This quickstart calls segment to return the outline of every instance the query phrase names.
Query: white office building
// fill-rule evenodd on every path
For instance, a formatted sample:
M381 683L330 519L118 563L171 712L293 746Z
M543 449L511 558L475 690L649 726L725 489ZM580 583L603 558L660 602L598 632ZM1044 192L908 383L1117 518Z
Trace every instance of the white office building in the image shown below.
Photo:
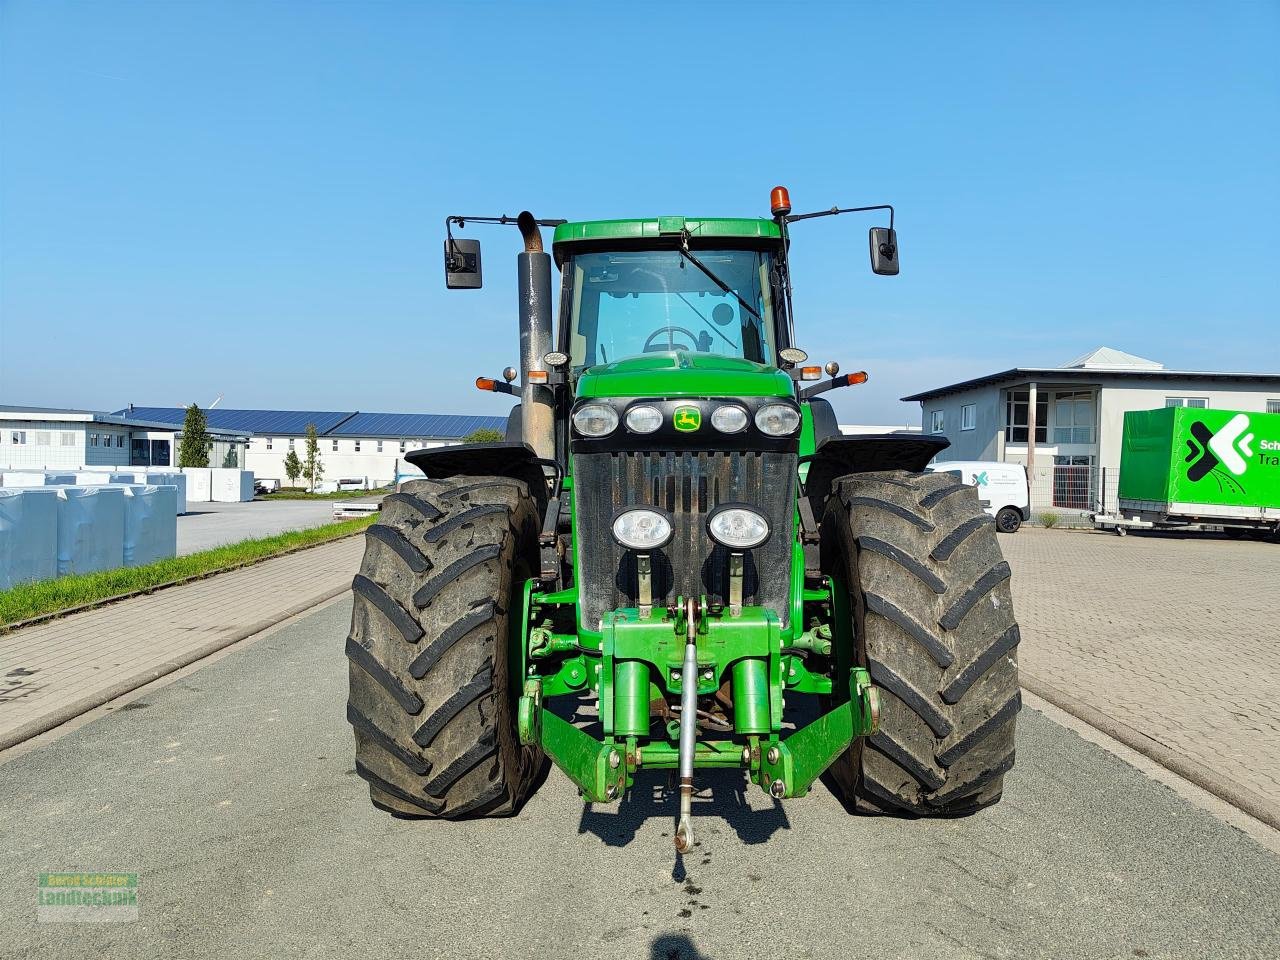
M181 424L152 420L132 414L127 410L109 413L78 409L4 405L0 409L0 470L74 470L84 466L165 467L176 465ZM239 430L210 428L210 464L238 466L250 438Z
M291 449L300 460L305 460L307 425L315 425L324 482L351 481L373 488L393 484L398 477L420 475L405 459L406 454L417 449L458 443L478 429L506 431L507 417L434 414L377 413L354 411L294 411L215 408L205 411L210 428L239 431L248 436L243 468L253 471L256 480L275 479L288 486L284 463ZM180 425L186 413L182 407L132 407L134 417Z

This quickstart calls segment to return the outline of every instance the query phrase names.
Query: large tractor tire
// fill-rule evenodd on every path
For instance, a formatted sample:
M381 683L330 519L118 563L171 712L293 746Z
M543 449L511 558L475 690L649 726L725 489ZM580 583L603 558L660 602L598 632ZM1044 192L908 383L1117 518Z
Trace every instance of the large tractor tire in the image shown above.
M511 815L518 809L544 766L542 754L519 743L515 709L519 680L511 676L512 617L520 617L522 585L537 567L538 520L535 504L523 482L499 477L468 477L442 481L414 480L384 499L379 521L368 529L362 566L353 583L354 602L350 635L346 643L350 683L347 716L355 731L357 773L368 782L373 804L394 814L411 817L446 818Z
M821 527L824 570L834 574L852 602L854 662L867 668L882 697L879 731L856 742L834 765L831 772L848 806L862 812L899 815L948 816L968 813L999 800L1005 774L1014 764L1015 722L1021 703L1016 660L1018 636L1009 587L1010 570L997 543L993 520L980 507L976 490L946 474L918 474L898 471L848 476L834 484Z

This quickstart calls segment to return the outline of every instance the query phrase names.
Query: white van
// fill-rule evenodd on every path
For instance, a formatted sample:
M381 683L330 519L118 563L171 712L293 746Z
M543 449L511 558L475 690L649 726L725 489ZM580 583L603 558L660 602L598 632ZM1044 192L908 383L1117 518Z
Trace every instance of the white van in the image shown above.
M997 530L1004 533L1015 533L1024 521L1030 518L1028 477L1024 466L1013 463L972 461L935 462L926 467L927 472L949 473L965 483L978 487L980 502L986 512L995 518Z

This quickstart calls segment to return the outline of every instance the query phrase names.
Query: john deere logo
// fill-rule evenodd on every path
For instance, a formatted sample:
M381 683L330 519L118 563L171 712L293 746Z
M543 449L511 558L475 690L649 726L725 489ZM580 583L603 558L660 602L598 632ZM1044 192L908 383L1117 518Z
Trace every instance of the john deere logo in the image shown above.
M1217 469L1221 464L1236 476L1242 475L1248 466L1245 457L1253 457L1251 446L1254 439L1254 433L1245 433L1249 426L1249 417L1244 414L1236 414L1215 434L1201 421L1192 422L1190 429L1193 438L1186 441L1190 451L1184 460L1190 464L1187 473L1188 479L1195 482L1212 473L1217 473L1237 487L1241 486Z
M673 424L676 430L682 432L693 432L699 430L701 423L701 410L696 407L679 407L674 411Z

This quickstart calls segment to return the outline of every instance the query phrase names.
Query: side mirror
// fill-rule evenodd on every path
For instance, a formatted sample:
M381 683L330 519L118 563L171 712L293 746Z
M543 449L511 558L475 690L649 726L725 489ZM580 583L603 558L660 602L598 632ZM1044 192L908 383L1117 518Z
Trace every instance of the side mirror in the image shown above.
M448 289L477 289L482 287L481 249L479 240L448 238L445 242L445 257L446 285Z
M869 240L871 264L873 273L884 276L892 276L899 274L899 253L896 238L896 231L890 228L874 227L869 230Z

